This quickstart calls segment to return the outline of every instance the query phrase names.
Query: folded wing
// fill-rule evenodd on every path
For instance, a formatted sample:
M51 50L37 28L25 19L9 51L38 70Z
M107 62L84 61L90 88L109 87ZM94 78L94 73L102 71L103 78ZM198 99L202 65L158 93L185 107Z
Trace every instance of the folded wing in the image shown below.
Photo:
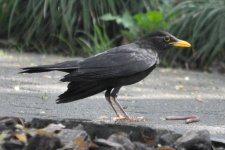
M113 78L128 76L137 73L144 71L156 64L158 59L158 54L153 51L139 48L134 44L129 44L127 45L121 46L95 56L87 58L87 59L79 63L78 68L74 71L67 75L61 80L64 81L79 81L83 80L85 81L89 80L90 81L94 81Z

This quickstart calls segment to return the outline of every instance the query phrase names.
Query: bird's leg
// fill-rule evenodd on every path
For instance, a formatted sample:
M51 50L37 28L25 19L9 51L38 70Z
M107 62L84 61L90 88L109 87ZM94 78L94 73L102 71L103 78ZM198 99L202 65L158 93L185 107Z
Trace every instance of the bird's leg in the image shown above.
M107 101L108 101L110 105L113 109L116 114L116 115L118 118L122 118L122 115L117 111L112 102L110 98L110 95L112 88L108 88L105 93L105 97Z
M145 120L141 117L142 118L132 118L128 116L128 115L116 99L118 93L121 87L118 87L114 88L110 95L110 100L114 102L123 114L125 116L121 118L122 117L115 118L115 120L126 120L132 122L136 122L143 121Z
M116 104L122 113L123 113L124 117L129 118L128 114L126 113L120 104L116 99L118 93L121 87L116 87L118 88L114 88L110 95L110 99Z

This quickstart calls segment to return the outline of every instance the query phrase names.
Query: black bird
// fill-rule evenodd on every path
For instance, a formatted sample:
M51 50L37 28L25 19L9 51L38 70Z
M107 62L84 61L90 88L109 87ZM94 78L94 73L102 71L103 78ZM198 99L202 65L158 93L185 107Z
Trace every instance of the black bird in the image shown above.
M118 119L122 119L132 121L139 121L143 119L135 118L130 118L127 114L123 109L116 99L118 93L121 87L127 85L133 84L143 79L154 70L158 64L161 57L165 53L167 49L174 47L189 47L191 46L188 42L180 40L167 32L160 31L156 31L142 37L134 42L129 44L116 47L91 57L85 59L81 61L68 61L56 64L50 65L46 65L33 67L21 68L24 70L20 73L35 73L51 71L62 71L68 73L61 81L64 82L69 82L67 91L60 95L58 99L57 98L57 103L65 103L74 101L88 97L94 95L103 91L105 91L105 97L115 112Z

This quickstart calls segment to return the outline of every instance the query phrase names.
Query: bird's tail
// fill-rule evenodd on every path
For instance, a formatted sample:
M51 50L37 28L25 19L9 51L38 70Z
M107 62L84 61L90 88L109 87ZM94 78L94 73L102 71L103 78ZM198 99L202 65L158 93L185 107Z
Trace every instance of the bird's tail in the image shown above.
M66 62L50 65L46 65L31 67L22 68L23 71L19 72L20 73L36 73L45 72L58 70L56 71L62 71L70 73L72 71L77 69L78 67L78 63L81 61L66 61Z
M88 97L101 92L105 90L106 89L104 85L99 84L95 82L71 82L68 84L68 88L67 91L60 95L59 98L55 101L58 103L65 103L81 99Z

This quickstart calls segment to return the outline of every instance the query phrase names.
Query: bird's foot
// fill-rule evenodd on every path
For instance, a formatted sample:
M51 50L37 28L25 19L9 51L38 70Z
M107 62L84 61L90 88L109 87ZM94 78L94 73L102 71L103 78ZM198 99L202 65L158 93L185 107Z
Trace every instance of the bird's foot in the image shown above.
M187 124L200 121L200 118L198 116L194 115L189 115L191 116L169 116L165 117L165 120L185 120L186 125Z
M132 118L134 117L130 117L126 116L128 117L120 116L119 117L115 117L112 119L116 122L144 122L145 121L144 117L138 117Z

